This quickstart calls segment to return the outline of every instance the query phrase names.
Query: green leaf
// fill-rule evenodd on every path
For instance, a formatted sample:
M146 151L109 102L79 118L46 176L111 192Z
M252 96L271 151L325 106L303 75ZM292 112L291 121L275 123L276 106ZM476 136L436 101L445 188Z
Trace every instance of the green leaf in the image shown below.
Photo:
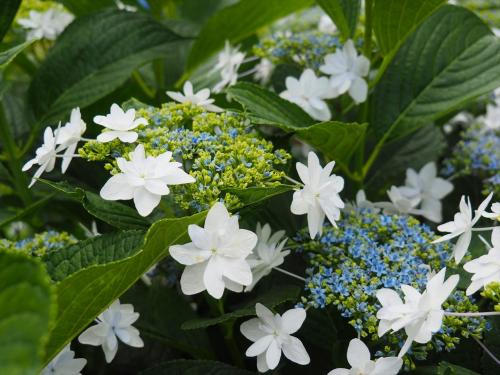
M12 375L39 374L42 363L43 346L46 341L50 323L55 311L55 300L53 292L53 288L41 262L18 253L0 252L0 373Z
M11 223L22 219L35 213L47 204L54 196L54 194L49 194L24 208L14 215L5 219L0 222L0 229L7 225Z
M156 58L165 57L174 52L180 41L184 44L185 40L148 16L139 12L129 12L114 10L107 10L102 12L80 17L70 24L50 51L34 77L30 89L30 96L37 116L47 121L58 120L68 114L73 107L86 107L120 87L137 67Z
M437 375L479 375L479 374L475 372L462 367L457 365L442 361L443 362L440 362L438 366Z
M94 265L104 264L124 259L138 252L144 240L144 232L140 231L126 231L102 235L82 241L60 250L50 252L42 258L47 267L47 271L52 279L57 282L62 280L74 273Z
M188 74L190 72L223 47L226 40L236 43L251 35L259 29L297 10L310 6L314 2L311 0L242 0L231 6L224 8L211 17L200 32L198 37L193 45L188 58L187 67Z
M131 257L103 264L97 264L74 273L57 284L58 314L46 350L45 363L49 361L69 342L76 336L101 312L128 289L145 273L154 265L168 255L168 250L170 246L188 241L187 228L189 224L199 224L205 219L206 211L192 216L181 218L160 220L153 225L146 234L145 241L140 251Z
M254 205L278 195L294 190L294 186L281 184L277 186L271 187L259 187L241 188L243 189L235 188L229 188L224 190L225 193L229 193L238 196L244 205L247 206Z
M473 13L463 8L448 5L442 7L424 21L414 34L409 37L401 47L376 87L371 99L372 114L370 122L377 138L381 139L379 143L411 133L426 124L461 107L467 102L481 95L489 92L500 85L500 40L492 35L488 27Z
M331 18L340 31L343 37L347 39L353 37L355 33L358 20L361 8L361 0L315 0L318 4Z
M21 44L4 51L0 52L0 70L5 68L7 67L9 63L11 63L13 59L27 47L33 43L33 41L28 41Z
M354 152L359 146L367 127L367 124L347 123L332 121L320 123L296 131L296 134L299 138L306 142L314 148L322 152L324 156L330 160L334 160L343 163L347 163Z
M417 28L420 23L440 6L446 2L446 0L421 0L417 1L411 0L377 0L374 7L373 22L374 31L377 38L379 49L385 55L398 48L401 43Z
M276 94L260 86L250 83L242 82L230 87L226 91L231 97L242 105L248 112L253 123L267 125L275 125L287 131L292 131L314 124L315 121L305 112L295 104L283 99Z
M112 0L101 0L97 1L93 0L58 0L58 2L62 3L70 12L78 16L79 16L97 11L107 7L116 7L116 3Z
M273 308L285 302L292 301L296 301L299 295L301 288L293 285L284 285L271 290L260 296L250 303L244 308L239 309L229 313L224 314L214 318L210 318L206 319L202 318L187 321L180 327L185 330L200 329L212 326L231 320L243 317L254 316L255 314L255 304L258 302L263 304L269 308Z
M7 32L21 4L21 0L2 0L2 4L0 8L0 42Z
M42 179L37 180L42 182L63 193L76 200L80 201L85 209L93 216L119 229L143 229L151 224L150 220L139 215L135 209L116 201L108 201L103 199L98 195L73 186L64 181L60 182L55 182Z
M140 375L250 375L255 373L228 365L224 363L214 361L198 360L174 360L160 364L152 368L140 372Z
M171 347L191 355L196 358L202 358L209 359L214 358L213 350L206 330L196 330L188 331L181 329L181 324L186 320L192 319L196 318L197 314L190 305L190 301L186 298L174 288L168 288L162 285L155 285L147 286L143 283L137 283L122 297L123 301L134 305L136 311L140 313L140 319L133 325L141 331L141 336L163 343Z

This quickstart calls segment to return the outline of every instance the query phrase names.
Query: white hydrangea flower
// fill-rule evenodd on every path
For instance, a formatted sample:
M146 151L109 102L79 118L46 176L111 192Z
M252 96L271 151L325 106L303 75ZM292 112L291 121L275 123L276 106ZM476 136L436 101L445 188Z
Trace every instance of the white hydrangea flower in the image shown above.
M43 369L41 375L81 375L81 371L85 366L88 360L81 358L74 358L75 354L70 348L69 343L57 356L53 358L51 362Z
M348 40L345 44L342 49L338 49L335 53L326 55L325 58L325 64L319 68L324 73L330 75L330 84L337 96L348 92L351 97L355 102L360 103L366 101L368 90L368 85L364 77L368 75L370 68L370 61L364 56L358 54L352 40Z
M190 103L194 105L202 107L208 111L215 112L222 112L223 110L219 107L213 104L215 100L210 98L210 89L206 88L194 93L192 83L189 81L185 81L183 88L183 93L178 92L166 91L167 95L174 100L180 103Z
M97 136L97 141L104 143L109 142L117 138L126 143L132 143L136 141L138 137L138 133L131 131L140 125L147 125L147 120L143 118L135 119L136 109L130 109L125 112L117 103L111 105L110 113L105 116L99 115L94 117L94 122L110 130L102 133Z
M106 200L128 200L133 199L136 208L141 216L148 216L160 202L162 196L170 193L169 185L176 185L196 182L193 177L181 169L182 164L171 160L172 156L172 152L165 152L155 157L151 156L146 156L143 144L139 144L131 154L129 161L124 158L116 158L117 164L121 172L111 177L102 188L99 195Z
M29 18L23 18L18 20L18 23L24 28L28 30L27 38L28 40L39 39L55 40L73 20L74 16L69 13L53 8L51 8L44 12L32 11L29 12Z
M306 166L299 162L296 165L297 172L304 185L302 189L294 192L293 199L291 206L291 213L298 215L307 214L308 227L311 238L314 238L318 232L321 236L325 215L331 223L335 226L340 217L340 210L344 207L344 203L338 194L344 189L344 178L331 173L335 164L334 160L322 168L318 158L314 152L308 153L308 165Z
M402 367L403 363L402 359L397 357L382 357L375 360L371 360L371 355L367 346L359 339L355 338L350 341L347 352L347 360L352 369L338 368L331 371L326 375L397 375Z
M301 365L306 365L310 363L310 358L302 342L297 338L291 335L298 331L302 325L306 317L306 311L301 308L297 308L286 311L282 316L278 314L274 314L262 304L256 303L256 310L257 317L245 322L240 326L240 330L243 335L254 343L247 350L245 354L249 357L257 357L257 367L260 373L275 369L279 363L282 352L291 361Z
M238 70L245 58L245 54L239 51L239 47L232 47L229 41L226 40L224 49L218 56L218 60L213 70L215 71L219 71L221 78L221 80L214 86L213 91L217 93L222 91L226 87L233 85L237 82L238 76Z
M63 159L61 169L62 173L65 173L71 161L75 154L78 143L86 130L86 124L81 117L80 109L77 107L72 110L69 122L62 127L59 128L54 132L58 147L57 152L64 150Z
M225 288L237 292L241 292L244 286L252 284L252 274L250 266L246 259L250 254L257 243L257 235L249 230L239 229L238 216L231 216L224 205L218 201L212 206L207 215L204 228L194 225L189 225L188 232L192 242L182 245L175 245L170 247L170 255L177 261L186 266L180 280L181 288L184 294L191 295L199 293L205 290L213 297L217 299L221 298Z
M487 106L487 110L486 115L485 115L483 120L487 128L494 130L500 129L500 105L494 105L488 104Z
M323 100L334 97L327 77L317 77L312 69L306 69L301 75L299 79L290 76L286 78L285 83L287 89L279 94L281 97L289 101L298 105L314 119L321 121L327 121L331 119L331 113L327 103Z
M417 208L421 201L421 197L418 195L417 191L412 188L391 186L391 189L386 192L391 202L378 202L374 204L377 207L384 209L384 212L391 214L395 213L400 214L420 214L421 212Z
M437 243L449 240L456 237L459 237L453 249L453 255L457 264L460 262L466 253L470 244L472 237L472 229L484 213L494 193L491 193L480 205L474 216L471 204L470 199L466 200L465 196L462 196L459 207L461 212L456 213L453 221L452 221L439 225L437 229L442 232L447 232L449 233L432 242Z
M262 226L258 222L256 230L256 234L258 238L258 242L251 255L247 259L248 262L252 270L253 280L251 284L245 288L245 291L251 291L261 278L269 274L273 268L280 266L284 262L284 258L290 253L290 250L282 251L287 239L282 239L285 234L283 230L278 231L271 235L271 228L269 224Z
M44 132L44 141L42 145L36 150L36 156L30 160L22 166L22 171L26 171L30 169L35 165L39 165L40 166L35 173L30 183L29 187L32 187L38 178L45 172L50 172L54 169L56 161L56 149L57 143L52 130L50 127L47 127Z
M493 228L491 239L493 247L489 250L488 254L467 262L464 266L464 268L467 272L475 274L472 277L470 286L466 290L466 295L471 295L478 291L478 290L492 282L500 282L500 227Z
M331 34L335 34L338 30L336 25L328 15L323 14L320 18L318 24L318 30L323 33Z
M391 289L384 288L377 291L377 298L382 306L377 313L377 318L380 319L378 330L378 336L382 336L391 330L394 332L404 328L408 337L399 354L401 358L409 349L413 341L424 344L430 341L433 333L437 332L441 328L444 312L441 305L446 301L458 283L459 279L459 275L452 275L445 281L446 268L443 268L440 272L433 276L427 283L426 289L422 294L414 288L408 285L401 285L401 289L404 295L405 301L403 302L397 292Z
M268 59L264 58L263 57L255 67L256 71L254 75L254 79L258 81L262 84L264 85L268 83L271 77L274 70L274 64Z
M493 203L491 207L492 212L483 212L483 217L489 218L491 219L500 221L500 204L498 201L497 203Z
M139 318L139 313L135 312L132 304L120 304L120 300L116 300L111 306L96 318L97 324L90 327L81 334L78 339L80 343L95 346L102 346L107 363L110 363L114 358L118 349L118 339L129 346L140 348L144 346L138 330L131 325Z

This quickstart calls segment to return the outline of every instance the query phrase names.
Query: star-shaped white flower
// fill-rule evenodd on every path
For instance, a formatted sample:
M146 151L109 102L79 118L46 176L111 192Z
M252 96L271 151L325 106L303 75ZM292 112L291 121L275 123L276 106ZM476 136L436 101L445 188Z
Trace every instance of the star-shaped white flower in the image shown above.
M54 169L56 160L56 139L51 128L47 127L44 132L44 142L36 151L36 156L22 166L22 171L26 171L30 169L35 165L39 165L40 166L35 173L30 183L29 187L32 187L38 178L45 172L50 172Z
M275 67L273 63L268 59L264 58L263 57L255 67L255 71L254 78L262 84L264 85L268 83L271 77Z
M43 369L41 375L80 375L82 370L87 363L86 359L80 358L74 358L75 354L70 348L69 343L57 356L53 358L51 362Z
M52 8L44 12L32 11L29 12L29 18L23 18L18 20L18 23L24 28L29 30L27 37L28 40L39 39L55 40L74 18L72 14Z
M256 303L256 310L257 317L243 323L240 327L241 333L248 339L254 342L247 350L245 354L249 357L257 357L257 367L260 373L275 369L279 363L282 352L291 361L301 365L307 365L310 361L309 356L301 341L297 338L291 335L298 331L302 325L306 317L306 311L301 308L297 308L286 311L282 316L278 314L274 314L262 304Z
M337 50L334 54L329 54L325 56L325 64L319 68L324 73L330 75L330 84L333 90L339 95L349 92L349 94L355 102L360 103L366 101L368 90L368 85L364 78L368 75L370 67L370 62L364 55L358 55L352 40L348 40L345 44L342 49Z
M487 104L487 112L484 118L484 122L487 127L488 128L494 130L500 129L500 105L495 105Z
M445 281L446 268L443 268L440 272L433 276L428 282L425 290L422 294L414 288L408 285L400 285L405 298L404 304L397 292L391 289L380 289L377 293L377 298L382 306L376 315L379 320L378 334L380 337L391 330L395 332L404 328L408 337L399 354L401 358L409 349L413 341L423 344L430 341L433 333L437 332L441 328L444 312L441 305L446 301L458 283L459 279L459 275L452 275Z
M493 247L489 250L488 254L467 262L464 266L464 268L467 272L475 274L472 277L470 286L466 290L466 295L471 295L478 291L478 290L492 282L500 282L500 227L493 228L491 239Z
M231 216L224 205L218 201L212 206L207 215L204 228L194 225L189 225L188 232L192 242L182 245L175 245L170 247L170 255L177 261L186 266L180 280L181 288L184 294L191 295L199 293L205 290L213 297L217 299L221 298L225 288L237 292L241 292L244 286L252 284L252 271L246 259L258 241L256 234L248 230L240 229L237 216Z
M269 224L266 224L262 227L260 223L257 224L256 232L258 239L257 244L252 253L247 259L247 260L251 267L253 276L252 284L245 288L245 291L251 291L261 278L269 274L273 268L280 266L284 262L284 258L290 253L290 250L282 251L287 239L282 239L286 232L282 230L271 235L271 228Z
M336 25L328 15L323 14L320 18L318 24L318 30L323 33L331 34L335 34L338 30Z
M421 203L421 198L416 190L412 188L391 186L391 189L386 192L391 202L378 202L374 204L376 207L383 208L385 213L392 214L420 214L420 210L417 209L417 206Z
M441 200L453 190L453 184L444 179L437 177L437 168L435 162L428 162L418 173L412 168L407 169L406 174L405 188L411 188L410 194L407 189L402 189L402 194L409 199L414 199L417 195L420 199L420 207L421 215L434 222L442 222L442 207Z
M331 113L327 104L323 99L328 99L333 97L332 91L327 77L317 77L312 69L306 69L301 75L299 79L290 76L286 78L285 83L287 89L279 94L281 97L289 101L298 105L314 119L321 121L327 121L331 119Z
M500 221L500 204L498 201L497 203L493 203L491 207L492 212L483 212L483 217L489 218L491 219Z
M306 166L299 162L296 165L297 172L304 185L303 188L294 193L291 208L292 213L298 215L307 214L308 227L311 238L314 238L318 233L321 234L325 215L332 224L336 226L336 222L340 217L340 210L344 207L344 203L338 194L344 189L344 178L331 173L335 164L334 160L322 168L317 155L311 151L308 155L308 165Z
M181 169L182 164L171 160L172 156L172 152L165 152L155 157L151 156L146 156L143 144L139 144L130 155L130 162L123 158L116 158L117 164L121 172L111 177L102 188L100 192L101 197L106 200L128 200L133 199L136 208L141 216L148 216L160 202L162 196L170 193L169 185L175 185L195 182L195 179Z
M219 107L213 104L214 100L210 98L210 90L207 88L201 90L194 94L192 82L186 81L183 87L183 93L178 92L166 91L167 95L174 100L180 103L190 103L194 105L202 107L208 111L216 112L220 112L224 111Z
M54 133L57 140L57 152L65 150L61 167L62 173L65 173L75 153L79 141L86 130L86 124L81 117L80 109L77 107L72 110L69 122L62 127L57 129Z
M97 141L104 143L109 142L117 138L126 143L132 143L136 141L138 137L138 133L131 131L140 125L147 125L147 120L143 118L135 118L136 113L135 109L130 109L125 112L122 108L115 103L111 106L110 113L105 116L98 115L94 117L94 122L99 125L103 126L110 130L102 133L97 136Z
M238 76L238 70L240 66L243 62L245 58L245 54L239 51L239 47L232 47L229 41L226 40L224 50L218 55L218 59L217 63L213 69L214 71L218 71L220 73L221 79L214 87L213 91L217 93L222 91L225 87L233 85L237 82Z
M442 224L438 226L438 230L442 232L447 232L449 233L432 242L437 243L449 240L456 237L459 237L453 249L453 255L457 264L460 262L466 253L470 244L472 236L472 229L484 213L484 212L494 194L492 192L480 205L474 216L471 204L470 199L466 200L465 196L462 196L459 207L461 212L456 213L453 221Z
M331 371L326 375L397 375L402 367L403 363L402 359L397 357L383 357L375 360L371 360L370 350L360 339L356 338L350 341L347 352L347 358L348 362L351 366L352 369L338 368Z
M111 306L96 318L97 324L90 327L81 334L78 339L80 343L96 346L102 346L107 363L110 363L114 358L118 349L118 339L129 346L140 348L144 346L138 330L131 325L139 318L139 313L135 312L132 304L120 304L120 300L116 300Z

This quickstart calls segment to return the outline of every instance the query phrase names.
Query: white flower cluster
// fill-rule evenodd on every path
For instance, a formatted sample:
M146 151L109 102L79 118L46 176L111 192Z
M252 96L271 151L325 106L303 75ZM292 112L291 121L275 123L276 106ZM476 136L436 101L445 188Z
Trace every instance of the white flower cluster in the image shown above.
M51 8L44 12L32 11L29 12L29 18L23 18L18 20L18 23L24 28L28 30L27 36L27 40L35 40L42 39L55 40L74 19L73 15L65 11L54 8Z

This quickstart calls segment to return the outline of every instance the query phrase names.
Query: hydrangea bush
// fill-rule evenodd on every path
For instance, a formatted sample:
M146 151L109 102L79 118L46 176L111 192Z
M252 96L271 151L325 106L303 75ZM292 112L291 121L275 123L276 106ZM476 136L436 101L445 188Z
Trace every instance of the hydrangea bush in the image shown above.
M500 367L500 51L498 6L495 1L316 0L160 1L142 0L66 1L6 0L0 11L0 374L301 374L356 375L429 374L498 374Z

